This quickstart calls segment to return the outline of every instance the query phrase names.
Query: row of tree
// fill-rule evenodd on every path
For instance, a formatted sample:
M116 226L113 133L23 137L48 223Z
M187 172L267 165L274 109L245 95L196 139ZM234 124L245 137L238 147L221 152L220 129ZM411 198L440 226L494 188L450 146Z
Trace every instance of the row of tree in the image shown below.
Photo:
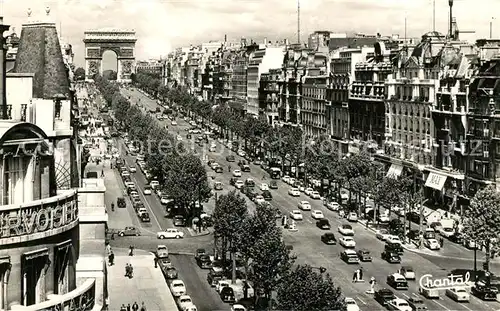
M228 261L225 254L229 254L232 274L232 282L236 280L236 259L238 255L243 262L247 279L253 282L256 297L264 297L266 301L271 301L272 294L276 291L277 308L284 310L308 311L313 310L340 310L343 305L343 300L340 288L336 286L328 273L324 274L316 272L313 267L300 265L293 268L294 258L283 241L281 228L277 227L276 220L277 210L265 205L257 205L255 213L250 216L245 199L239 193L233 191L225 195L221 195L216 202L216 206L213 214L214 224L214 235L216 239L217 253L221 255L224 266Z
M201 210L194 207L209 198L211 192L208 183L207 174L200 159L189 152L181 142L177 142L171 134L157 122L151 115L144 112L136 105L132 105L128 99L121 94L118 85L100 76L96 76L94 80L102 95L113 111L114 117L121 130L128 133L129 137L141 150L144 154L147 168L153 178L159 181L163 191L174 201L180 212L184 212L188 218L199 216Z

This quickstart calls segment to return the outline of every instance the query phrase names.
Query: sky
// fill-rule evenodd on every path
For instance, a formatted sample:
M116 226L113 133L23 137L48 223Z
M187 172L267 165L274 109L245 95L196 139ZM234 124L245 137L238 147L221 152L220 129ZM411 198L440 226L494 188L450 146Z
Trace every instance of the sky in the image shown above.
M4 22L14 27L19 36L22 24L27 21L28 7L32 12L32 18L45 18L45 7L50 7L50 18L56 22L60 35L73 46L76 65L81 67L84 63L84 46L82 41L84 31L88 29L110 28L135 29L138 40L136 44L136 59L143 60L164 56L177 47L194 45L213 40L223 40L226 34L229 41L238 41L243 37L257 41L288 39L292 42L297 40L297 0L51 0L0 0L0 9L4 17ZM433 0L300 0L301 10L301 39L307 43L307 35L316 30L327 30L337 32L355 32L386 35L397 34L404 37L406 20L407 37L419 37L426 32L433 30ZM460 30L476 30L474 37L481 38L489 37L490 21L493 26L493 35L500 37L500 15L497 20L492 12L500 12L500 0L455 0L453 9ZM446 34L448 21L448 0L435 0L436 16L436 30Z

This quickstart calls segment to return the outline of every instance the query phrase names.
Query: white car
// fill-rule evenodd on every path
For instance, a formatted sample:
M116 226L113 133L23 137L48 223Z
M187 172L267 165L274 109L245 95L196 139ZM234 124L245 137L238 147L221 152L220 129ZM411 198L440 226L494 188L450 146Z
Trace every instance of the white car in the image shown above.
M244 182L241 180L237 180L235 183L235 187L238 189L240 189L244 186Z
M290 213L290 218L294 220L303 220L303 216L301 212L302 211L296 210L292 210Z
M396 298L389 302L388 301L387 309L397 311L410 311L414 310L412 308L406 300L398 298Z
M340 245L341 245L346 248L355 248L356 244L356 243L353 237L349 236L342 236L339 240Z
M286 175L282 177L282 181L288 183L290 179L290 176Z
M338 232L343 235L346 236L354 236L354 230L353 230L351 225L347 224L345 224L338 227Z
M238 150L237 154L242 157L245 157L246 156L246 152L242 150Z
M237 170L239 169L233 171L233 176L236 177L241 177L242 175L241 170Z
M152 180L150 183L150 187L151 185L152 189L157 189L155 188L159 186L159 182L157 180Z
M188 295L181 295L178 299L178 305L181 310L184 310L185 308L186 307L193 304L193 302L190 296Z
M445 227L444 227L440 229L439 232L441 236L448 238L454 235L455 231L453 228Z
M389 213L383 213L378 216L378 219L380 223L388 223L390 222L390 218L388 214Z
M387 242L392 243L402 244L402 242L398 236L393 235L389 235L386 239Z
M137 170L135 166L131 166L130 165L129 170L131 173L135 173Z
M300 201L298 204L298 208L300 208L300 209L305 211L309 211L311 210L311 206L309 202L307 201Z
M256 204L261 204L265 202L265 200L263 196L261 195L257 195L254 199L254 200Z
M376 238L382 241L387 241L388 237L392 236L391 235L388 231L389 230L383 229L379 229L381 230L377 230L376 234Z
M288 190L288 194L292 196L296 197L300 196L300 191L296 188L291 188Z
M317 200L321 199L321 197L319 193L320 192L314 191L312 191L309 196L313 199Z
M260 190L263 191L268 191L269 189L269 185L266 183L262 183L260 186Z
M424 245L431 250L439 250L440 248L440 243L435 239L424 239Z
M288 184L292 186L294 186L296 182L296 179L292 177L288 180Z
M179 239L184 237L184 232L178 230L178 229L173 228L169 228L163 231L157 232L157 238L160 239L174 238Z
M176 138L177 141L182 141L183 140L181 135L177 135Z
M125 170L121 172L121 176L124 177L130 176L130 173L126 170Z
M161 196L160 200L161 204L166 205L171 202L174 201L167 196Z
M408 266L402 266L398 272L399 274L403 275L405 279L410 280L415 280L416 278L416 276L414 271L412 267Z
M145 186L143 191L144 195L150 195L152 194L152 190L150 186Z
M216 292L220 294L222 288L230 286L230 281L228 280L223 279L218 281L215 288Z
M231 307L231 311L247 311L247 310L243 305L239 304L235 304Z
M173 296L178 297L179 297L186 294L186 288L184 282L181 280L173 280L171 284L170 285L170 289L172 293Z
M322 211L318 210L313 210L311 213L311 217L314 219L318 220L320 219L324 219L324 213L323 215Z
M353 298L346 297L344 301L346 307L346 311L360 311L360 309L356 302Z
M340 207L340 204L336 202L332 201L331 202L327 202L326 205L327 208L332 211L338 211Z
M135 185L134 182L130 181L125 181L125 183L124 183L127 188L132 187L136 186Z
M310 195L314 190L311 188L307 188L304 190L304 194L310 196Z
M172 122L171 120L171 125L176 126L177 124L177 123L174 119Z
M350 222L357 222L358 220L358 216L356 212L350 212L347 217L347 220Z
M446 296L447 296L454 300L458 302L469 302L470 300L470 296L468 292L465 288L461 287L454 287L456 288L447 289L446 292Z

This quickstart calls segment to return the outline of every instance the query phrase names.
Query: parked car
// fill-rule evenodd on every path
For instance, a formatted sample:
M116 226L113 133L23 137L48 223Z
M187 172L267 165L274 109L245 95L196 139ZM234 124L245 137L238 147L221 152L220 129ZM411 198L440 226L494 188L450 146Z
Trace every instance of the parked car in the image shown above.
M158 245L157 248L156 253L156 257L160 259L163 258L167 258L169 256L168 249L166 245Z
M174 216L173 221L174 226L185 226L185 220L184 216L179 215L175 215L177 216Z
M146 212L141 214L140 213L139 217L142 223L143 222L148 222L152 221L150 219L149 213Z
M209 255L204 254L196 258L197 265L202 269L208 269L212 268L212 262Z
M442 227L439 231L440 235L443 237L449 238L455 234L455 230L452 228L446 227Z
M387 229L378 229L376 233L376 238L382 241L387 241L387 238L391 235Z
M431 250L438 250L442 247L440 247L440 243L435 239L424 239L424 246L425 246Z
M186 288L184 282L181 280L173 280L170 285L170 289L173 296L175 297L179 297L182 295L186 294Z
M489 300L493 301L497 299L498 289L494 287L488 286L484 284L479 284L483 282L477 282L471 289L471 293L475 296L483 300Z

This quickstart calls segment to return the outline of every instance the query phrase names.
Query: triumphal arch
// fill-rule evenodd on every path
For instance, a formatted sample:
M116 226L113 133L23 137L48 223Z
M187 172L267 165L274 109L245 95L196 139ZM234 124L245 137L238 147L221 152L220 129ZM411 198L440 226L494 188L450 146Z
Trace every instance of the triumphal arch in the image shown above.
M84 32L85 55L86 67L86 80L91 81L93 76L97 73L102 74L102 58L105 51L110 50L116 53L117 57L117 80L121 82L130 82L130 75L135 71L135 44L137 40L135 34L135 30L111 29L99 29L97 30L89 30Z

